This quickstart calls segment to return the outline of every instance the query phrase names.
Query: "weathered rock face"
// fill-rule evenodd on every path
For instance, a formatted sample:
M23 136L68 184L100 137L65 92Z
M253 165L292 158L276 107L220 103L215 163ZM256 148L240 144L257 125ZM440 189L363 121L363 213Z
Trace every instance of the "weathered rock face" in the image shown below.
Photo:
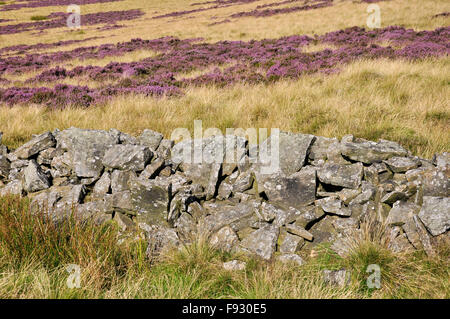
M31 140L25 144L20 147L12 153L12 156L18 159L27 159L40 152L52 147L57 143L53 135L49 132L42 134L35 137Z
M154 257L169 248L194 241L197 236L205 236L212 246L225 251L242 251L267 259L276 258L283 262L305 263L301 256L313 253L319 243L330 243L332 249L342 256L349 252L348 237L362 235L361 224L371 220L387 223L389 237L389 247L396 252L414 249L424 249L429 256L435 253L435 242L443 236L448 236L450 227L450 153L436 154L431 161L412 156L397 143L381 140L376 143L346 135L342 140L281 132L278 139L272 136L258 147L248 148L248 140L235 136L216 136L175 144L155 131L145 130L138 138L113 129L106 131L71 128L66 130L38 135L16 150L10 151L6 146L0 145L0 196L13 195L26 195L32 199L30 213L46 212L57 223L70 215L99 224L113 220L118 224L122 233L143 230L149 243L148 256ZM260 169L268 164L255 156L266 148L279 150L278 166L270 174ZM341 285L346 283L342 272L328 273L328 283Z
M70 128L57 134L56 137L58 147L69 152L69 156L72 170L78 177L85 178L98 178L101 174L103 167L102 161L106 151L119 142L119 135L111 131L111 132L97 130L89 130L74 128Z

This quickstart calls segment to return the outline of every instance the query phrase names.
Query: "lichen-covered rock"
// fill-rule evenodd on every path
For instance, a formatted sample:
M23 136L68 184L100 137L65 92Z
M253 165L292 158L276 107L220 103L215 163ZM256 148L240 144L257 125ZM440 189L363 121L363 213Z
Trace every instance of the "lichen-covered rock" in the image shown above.
M279 233L279 228L273 225L268 225L264 227L255 231L241 241L240 245L244 250L254 254L266 260L272 259L272 256L276 249L276 245Z
M49 188L51 184L48 178L37 163L36 161L32 160L24 171L24 175L23 188L27 193L31 193L35 192Z
M277 259L283 263L293 263L299 266L303 265L305 263L304 261L299 255L295 254L283 254L278 257L279 258Z
M163 135L162 134L146 128L138 139L138 142L142 145L148 147L152 151L156 151L158 147L163 139Z
M345 217L351 216L351 210L343 205L341 200L337 198L333 197L327 197L315 201L316 206L322 208L324 212L334 214L341 216L347 216Z
M21 180L13 180L8 183L2 188L0 188L0 196L15 195L22 195L23 193L23 184Z
M420 160L418 158L408 157L393 157L383 162L388 165L388 167L395 173L403 173L409 170L419 167L421 164Z
M279 132L279 161L281 174L290 175L297 172L304 166L310 147L315 138L313 135L297 133L299 134L284 132ZM272 135L260 145L260 149L265 149L269 153L272 151L272 144L276 140Z
M134 171L126 170L114 170L111 174L111 179L110 181L112 193L122 192L130 189L130 183L137 178L136 174Z
M236 205L222 204L216 203L218 204L208 207L213 214L206 216L202 222L202 228L207 232L214 232L225 226L229 225L233 228L234 224L236 224L244 220L249 220L250 217L255 214L256 210L255 206L251 203L240 203ZM236 231L239 229L233 229Z
M450 197L439 197L423 196L423 204L418 216L430 233L434 236L439 235L447 231L450 227Z
M9 160L4 155L0 155L0 177L7 178L9 174L11 166Z
M359 163L348 165L343 165L331 163L326 163L322 168L318 169L317 174L318 178L322 183L336 186L340 186L354 189L358 188L361 182L363 174L363 164Z
M175 230L170 228L155 226L148 226L146 223L138 225L145 230L148 242L146 254L148 258L153 259L157 257L161 254L166 252L171 249L176 248L180 246L180 241L177 235Z
M388 225L395 226L401 226L410 220L416 214L417 214L420 209L420 207L412 203L401 201L396 201L393 206L389 213L388 217L386 221Z
M104 166L115 169L137 171L143 171L146 165L150 160L153 154L148 147L136 145L122 145L118 144L120 145L115 145L105 151L105 154L102 162Z
M329 147L334 143L339 143L338 139L334 138L329 138L316 136L310 147L309 158L312 162L313 165L317 165L321 159L322 160L324 161L328 159L327 154Z
M21 146L13 152L13 156L19 159L28 159L33 156L44 150L55 146L56 142L55 137L49 132L47 132L36 136L28 142Z
M246 266L246 263L242 261L234 260L231 261L223 263L223 267L225 270L232 271L240 271L245 270Z
M109 193L109 192L111 188L111 176L109 172L104 172L100 179L97 181L93 189L93 194L99 196Z
M380 139L378 143L367 141L355 142L345 142L341 143L341 153L346 157L354 161L370 164L377 162L388 159L395 156L405 156L409 153L397 143Z
M218 231L213 234L212 235L209 240L210 245L215 248L228 252L231 252L234 247L236 246L239 241L239 239L237 235L234 230L230 227L229 226L225 226Z
M93 178L98 178L103 170L103 166L102 162L105 152L113 146L119 143L119 135L114 133L100 130L92 130L73 128L69 128L57 134L56 138L58 147L69 152L71 167L74 172L78 177Z
M264 182L264 184L258 187L259 193L264 192L270 202L275 203L281 206L299 208L313 203L316 197L316 171L313 169L306 169L293 174L288 177L277 175L272 176Z
M139 177L145 179L152 179L156 177L160 171L164 168L165 164L165 160L162 158L158 158L154 160L149 164L148 164L142 172Z
M305 239L309 241L312 241L314 237L312 234L303 228L297 225L293 224L289 224L285 226L285 227L287 231L288 232L292 234L296 235Z
M281 253L286 254L290 254L295 253L299 250L300 250L304 243L304 239L301 237L287 233L283 236L283 239L279 249Z

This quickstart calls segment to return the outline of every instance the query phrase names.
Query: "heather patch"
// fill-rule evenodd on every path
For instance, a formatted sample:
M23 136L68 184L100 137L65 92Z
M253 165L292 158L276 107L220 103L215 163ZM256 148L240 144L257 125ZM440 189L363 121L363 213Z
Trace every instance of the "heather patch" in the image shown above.
M51 14L41 21L0 26L0 34L10 34L19 33L27 31L39 31L56 28L66 27L67 18L69 17L70 13L58 12ZM136 8L132 10L122 11L114 11L94 13L83 15L81 15L81 20L83 25L88 25L105 24L114 25L117 21L130 20L136 19L145 14Z
M135 47L123 44L126 49L142 49L141 43L162 53L134 62L121 63L112 62L105 66L81 66L69 69L58 66L44 71L33 78L26 81L28 84L57 82L69 78L83 77L95 82L109 84L92 89L85 87L73 89L77 93L81 92L90 98L82 98L82 103L77 103L77 96L67 97L73 90L57 87L51 90L46 88L10 88L0 91L0 100L10 105L30 102L56 105L60 107L70 104L87 105L103 101L111 96L132 93L158 96L180 94L183 88L190 85L201 86L207 85L226 86L238 83L268 83L282 79L294 79L306 74L321 72L326 74L336 72L340 66L360 59L401 58L412 60L445 55L450 52L449 28L439 28L433 31L417 31L396 27L367 31L362 28L355 27L312 38L307 36L294 36L256 41L223 41L215 43L199 43L194 40L178 40L170 38L164 38L152 41L134 40ZM336 47L309 52L303 50L307 45L330 44ZM209 70L196 76L184 78L180 76L195 70ZM396 43L395 47L378 45L379 41ZM97 51L91 50L97 54L101 51L101 46ZM113 51L118 48L105 46ZM34 98L38 93L39 99Z
M305 4L300 6L289 7L272 9L268 9L260 10L262 9L257 9L250 11L245 11L236 13L231 15L232 18L249 17L266 17L281 14L286 14L301 11L305 11L317 9L325 7L332 6L333 4L333 0L315 0L311 1L305 2Z
M40 43L32 45L21 44L12 46L4 47L0 49L0 54L8 53L10 52L14 52L17 54L26 53L24 52L29 52L32 50L42 50L51 48L55 48L65 46L79 43L88 41L103 38L101 37L90 37L85 39L79 40L73 40L59 41L52 43Z
M75 2L72 0L27 0L27 2L23 2L15 3L8 4L1 7L0 11L19 10L17 9L28 8L46 7L53 6L67 6L72 4ZM79 5L113 2L122 1L124 0L77 0L75 4Z

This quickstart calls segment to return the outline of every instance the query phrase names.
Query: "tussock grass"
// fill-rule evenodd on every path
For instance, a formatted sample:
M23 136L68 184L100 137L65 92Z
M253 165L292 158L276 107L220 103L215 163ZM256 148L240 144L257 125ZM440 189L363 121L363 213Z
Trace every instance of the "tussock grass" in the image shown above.
M308 259L305 265L282 264L274 260L266 262L236 253L225 253L212 249L202 237L191 245L167 252L156 261L151 262L145 258L145 245L144 241L126 242L118 246L115 225L110 224L99 227L88 223L81 224L72 219L57 227L47 222L43 215L29 215L27 200L14 197L0 198L0 298L450 298L449 277L449 247L443 247L435 258L428 258L422 251L406 254L394 254L384 246L382 237L362 236L353 248L348 257L341 258L324 245L319 247L317 257ZM350 286L341 288L324 285L322 274L322 269L340 269L344 267L352 273ZM368 289L366 283L367 276L366 267L375 263L381 266L381 289ZM73 263L81 265L81 288L67 288L68 273L65 267ZM223 270L222 262L238 258L247 262L247 270L234 272Z

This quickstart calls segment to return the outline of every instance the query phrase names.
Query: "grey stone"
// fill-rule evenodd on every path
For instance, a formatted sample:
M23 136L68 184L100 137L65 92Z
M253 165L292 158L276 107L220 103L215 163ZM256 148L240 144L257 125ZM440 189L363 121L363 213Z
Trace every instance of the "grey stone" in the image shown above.
M338 139L334 138L329 138L316 136L310 147L309 158L313 163L313 165L318 163L319 160L326 160L327 158L327 152L330 145L334 143L338 143Z
M201 228L207 232L214 232L227 225L231 226L235 231L240 230L233 228L233 223L238 223L243 220L248 220L251 216L255 214L256 209L252 203L243 203L245 202L235 205L221 204L217 204L214 206L210 206L209 209L214 209L214 212L210 215L204 218L202 222L203 226Z
M418 216L423 223L427 229L433 236L437 236L447 231L450 227L450 197L439 197L423 196L423 204Z
M401 200L405 200L407 197L405 193L397 191L393 191L393 192L388 193L381 198L381 202L383 203L390 204L396 203L394 202Z
M40 167L36 162L37 161L32 160L28 166L24 171L24 180L23 185L24 189L27 193L31 193L35 192L49 188L51 184L48 178L44 173Z
M328 197L326 198L320 199L315 201L316 206L321 207L325 212L335 214L341 216L351 216L351 210L346 207L342 205L342 201L340 199L332 197Z
M420 160L416 158L406 157L393 157L383 162L388 165L388 167L395 173L403 173L409 170L419 167L421 164Z
M354 161L370 164L383 161L395 156L406 156L408 152L402 147L397 143L389 141L384 140L380 140L378 143L366 141L354 143L349 142L345 142L341 143L341 153L346 157Z
M9 174L11 167L9 160L4 155L0 155L0 176L5 178L9 176Z
M285 227L287 231L288 232L292 234L296 235L305 239L309 241L311 241L315 238L314 237L310 232L299 226L294 224L289 224L285 226Z
M359 163L348 165L343 165L331 163L327 163L321 168L317 171L317 175L319 179L322 183L354 189L358 188L361 182L363 174L363 164Z
M255 231L241 241L240 245L244 250L255 254L263 259L268 260L272 258L272 256L276 249L276 245L279 233L279 228L272 225L268 225L264 227Z
M37 158L37 160L38 164L43 165L51 165L53 158L59 156L63 155L64 151L62 149L58 149L53 147L44 150L40 152Z
M110 180L112 193L121 192L125 191L130 189L130 183L134 180L136 179L136 173L132 171L124 170L126 171L118 170L114 170L111 174L111 182Z
M231 252L234 247L238 244L239 240L238 236L237 235L233 229L229 226L224 226L218 231L211 235L209 242L212 247L228 252Z
M71 155L67 152L60 155L56 156L52 159L51 164L52 169L51 172L53 178L66 177L71 175L72 163L72 159Z
M163 138L162 134L149 129L145 129L141 135L138 139L138 140L140 144L148 147L151 151L155 151L158 147Z
M304 239L298 236L287 233L286 233L281 244L279 249L281 253L286 254L291 254L296 252L301 249L304 243Z
M150 160L153 154L148 147L136 145L114 145L106 151L102 162L104 166L111 168L125 170L138 171L142 171Z
M277 259L283 263L293 263L299 266L303 265L305 263L304 261L299 255L295 254L283 254L278 257L279 258Z
M21 180L12 180L2 188L0 190L0 196L15 195L22 195L23 193L23 184Z
M265 181L261 188L258 184L258 190L259 192L263 191L271 203L275 203L281 206L299 208L305 206L314 202L316 190L316 170L308 169L296 173L288 177L284 177L279 175L275 175Z
M153 161L148 165L145 168L142 172L139 177L145 179L152 179L156 177L160 171L164 168L165 164L165 160L162 158L157 158L157 159Z
M111 177L109 172L104 172L100 179L97 181L93 189L93 193L96 195L103 195L109 193L109 192L111 188Z
M119 136L117 133L98 130L92 130L73 128L69 128L57 134L56 138L57 142L57 146L69 152L73 170L77 176L88 178L99 178L103 169L102 161L106 151L114 145L119 143Z
M401 201L396 201L393 206L389 213L388 217L386 221L388 225L395 226L401 226L410 220L421 208L413 203Z
M51 147L55 146L56 142L54 136L49 132L47 132L36 136L28 142L23 145L14 151L13 155L19 159L27 159L40 152Z
M166 227L150 226L147 225L145 228L147 235L148 241L148 245L146 253L149 259L153 259L166 252L172 249L179 247L181 243L177 235L175 230Z
M296 133L280 132L279 137L279 163L281 172L286 175L290 175L299 171L304 165L309 152L310 147L315 138L313 135ZM260 149L266 150L270 153L272 149L272 145L275 141L275 137L272 135L260 145Z
M234 260L231 261L223 263L223 267L225 270L232 271L240 271L245 270L246 266L246 263L242 261Z
M350 274L347 270L343 269L339 270L323 270L323 274L324 282L329 285L333 286L344 287L349 285L350 283Z

